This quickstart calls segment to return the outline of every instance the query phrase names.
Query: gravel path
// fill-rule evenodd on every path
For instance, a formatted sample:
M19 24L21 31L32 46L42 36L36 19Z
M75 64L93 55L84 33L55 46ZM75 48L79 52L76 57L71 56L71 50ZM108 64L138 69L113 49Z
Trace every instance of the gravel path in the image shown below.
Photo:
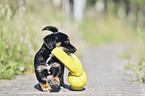
M17 76L16 79L12 80L1 80L0 83L0 96L49 96L53 96L57 95L62 96L75 96L73 95L82 96L145 96L145 84L127 84L127 80L131 77L130 76L124 69L124 65L129 61L121 59L119 57L129 46L125 44L110 44L95 48L86 48L86 50L82 59L81 59L83 66L84 69L87 74L88 78L86 86L84 86L84 90L82 91L72 91L67 80L67 75L68 71L66 69L65 72L65 83L69 86L66 86L66 88L61 87L60 91L58 92L46 93L41 91L38 85L38 83L34 74L23 76ZM50 77L48 77L49 81Z

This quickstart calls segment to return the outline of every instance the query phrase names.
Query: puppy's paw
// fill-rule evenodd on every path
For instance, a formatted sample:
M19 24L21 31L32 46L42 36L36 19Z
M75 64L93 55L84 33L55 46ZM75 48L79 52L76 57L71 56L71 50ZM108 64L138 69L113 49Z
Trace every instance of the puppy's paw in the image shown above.
M43 92L50 92L51 90L51 88L45 88L41 90L43 90Z
M55 86L56 87L60 86L60 81L59 81L55 79L51 81L50 84L51 86Z
M39 83L41 87L41 88L43 91L44 92L50 92L51 90L51 88L49 84L47 83L45 84Z

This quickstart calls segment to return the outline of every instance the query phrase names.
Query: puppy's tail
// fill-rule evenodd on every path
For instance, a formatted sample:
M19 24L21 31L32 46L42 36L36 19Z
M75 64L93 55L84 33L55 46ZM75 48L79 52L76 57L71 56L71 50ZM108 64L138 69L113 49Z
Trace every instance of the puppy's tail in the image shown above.
M46 26L46 27L42 29L42 31L47 30L54 32L58 32L58 29L56 27L50 26Z

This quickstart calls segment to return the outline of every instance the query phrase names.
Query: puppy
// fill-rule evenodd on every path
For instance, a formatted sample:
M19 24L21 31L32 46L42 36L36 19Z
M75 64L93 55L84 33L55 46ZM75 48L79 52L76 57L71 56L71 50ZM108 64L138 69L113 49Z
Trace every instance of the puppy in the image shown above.
M51 90L51 86L59 87L60 85L63 86L64 84L63 76L64 72L64 66L58 59L51 55L51 51L56 47L60 47L68 54L73 53L77 50L76 49L70 42L70 41L69 37L65 34L61 32L58 32L58 29L54 27L50 26L46 26L42 31L47 30L54 32L53 33L43 38L44 40L44 42L42 46L38 52L36 54L34 60L34 67L36 76L38 81L41 88L44 92L50 92ZM47 81L47 76L50 76L48 75L52 75L51 81L49 86L49 83Z

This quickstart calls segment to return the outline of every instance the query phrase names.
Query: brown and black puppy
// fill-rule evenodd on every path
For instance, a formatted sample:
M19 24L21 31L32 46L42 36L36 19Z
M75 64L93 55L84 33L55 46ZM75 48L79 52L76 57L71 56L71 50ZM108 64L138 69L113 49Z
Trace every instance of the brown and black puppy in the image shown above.
M51 91L51 87L52 86L59 87L60 85L63 86L64 84L63 78L64 70L64 66L58 59L51 55L51 51L56 47L61 47L67 54L72 53L73 53L77 50L76 49L71 43L70 45L70 40L68 36L65 34L61 32L58 32L58 29L54 27L50 26L46 26L42 31L47 30L54 32L53 33L43 38L44 40L44 42L42 46L38 52L36 54L34 60L34 65L36 76L38 80L42 90L45 92L49 92ZM52 75L52 78L50 83L52 85L50 87L49 83L47 81L47 76L50 76L48 75Z

